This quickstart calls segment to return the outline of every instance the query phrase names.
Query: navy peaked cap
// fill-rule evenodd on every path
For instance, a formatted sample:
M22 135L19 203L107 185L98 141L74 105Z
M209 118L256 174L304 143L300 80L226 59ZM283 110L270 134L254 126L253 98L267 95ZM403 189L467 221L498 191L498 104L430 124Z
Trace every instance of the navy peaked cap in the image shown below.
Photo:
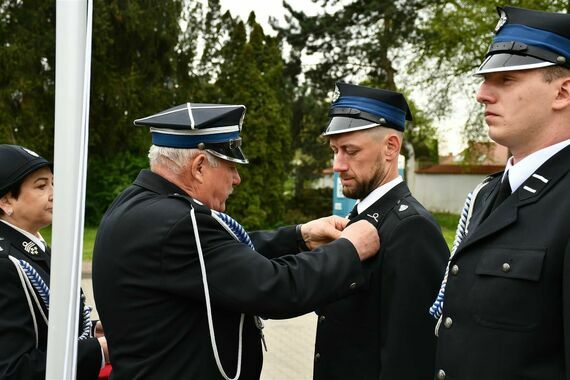
M330 119L329 124L326 130L323 134L324 136L355 131L381 126L395 129L399 131L405 131L405 120L412 120L412 115L405 98L401 93L387 90L349 84L348 83L338 82L336 85L332 103L329 109L329 115Z
M135 126L149 126L153 144L158 146L185 149L192 148L206 150L212 154L226 160L239 163L249 163L241 149L241 139L240 134L246 109L244 105L209 104L195 103L186 103L134 121Z
M554 13L506 6L497 8L500 17L495 30L495 36L483 62L474 75L494 72L531 69L558 65L570 68L570 15L563 13Z
M52 167L51 163L31 150L18 145L0 144L0 197L4 196L10 189L13 185L22 180L28 175L41 168L47 166Z

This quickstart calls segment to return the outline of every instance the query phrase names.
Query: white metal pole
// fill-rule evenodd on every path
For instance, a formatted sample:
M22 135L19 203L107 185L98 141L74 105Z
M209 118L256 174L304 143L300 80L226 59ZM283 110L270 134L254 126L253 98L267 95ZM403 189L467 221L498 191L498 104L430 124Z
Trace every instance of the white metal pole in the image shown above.
M79 313L79 295L83 236L88 130L91 36L91 2L87 0L56 0L56 66L55 111L54 176L54 214L52 230L52 254L50 285L50 304L46 380L70 380L75 378L76 372L77 345Z

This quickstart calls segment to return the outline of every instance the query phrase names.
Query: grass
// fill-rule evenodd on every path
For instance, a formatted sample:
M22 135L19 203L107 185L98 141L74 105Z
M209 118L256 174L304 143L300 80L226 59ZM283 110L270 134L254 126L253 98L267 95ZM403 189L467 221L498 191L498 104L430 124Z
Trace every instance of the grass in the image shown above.
M445 239L450 249L452 245L459 217L458 215L446 213L433 213L436 220L441 227ZM92 259L93 250L97 228L95 227L85 227L84 231L83 252L83 261L91 261ZM41 233L45 240L51 245L51 226L42 230Z
M445 239L448 245L449 249L451 249L455 235L456 230L459 218L459 215L455 214L443 213L433 213L433 215L440 226Z

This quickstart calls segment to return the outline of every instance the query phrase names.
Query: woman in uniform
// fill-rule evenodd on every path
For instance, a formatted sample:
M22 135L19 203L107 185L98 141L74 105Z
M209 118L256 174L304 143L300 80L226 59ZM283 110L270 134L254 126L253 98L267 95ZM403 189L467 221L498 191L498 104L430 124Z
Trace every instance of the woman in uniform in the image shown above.
M49 306L50 250L39 231L52 223L53 197L53 177L51 164L46 160L32 151L17 145L0 144L0 379L23 379L32 380L45 378ZM101 367L108 356L105 337L92 337L92 323L89 317L90 308L86 307L82 294L78 339L78 358L77 379L97 379Z

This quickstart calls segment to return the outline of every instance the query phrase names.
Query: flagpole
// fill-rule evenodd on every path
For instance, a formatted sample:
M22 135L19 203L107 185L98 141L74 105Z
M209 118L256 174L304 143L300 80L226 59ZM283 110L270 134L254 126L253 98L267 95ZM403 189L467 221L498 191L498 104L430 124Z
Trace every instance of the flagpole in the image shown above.
M54 213L52 231L52 253L50 284L50 300L46 379L50 380L75 379L76 369L79 314L79 296L83 238L88 131L89 95L91 48L91 25L92 3L88 0L56 0L56 65L55 110L54 175Z

